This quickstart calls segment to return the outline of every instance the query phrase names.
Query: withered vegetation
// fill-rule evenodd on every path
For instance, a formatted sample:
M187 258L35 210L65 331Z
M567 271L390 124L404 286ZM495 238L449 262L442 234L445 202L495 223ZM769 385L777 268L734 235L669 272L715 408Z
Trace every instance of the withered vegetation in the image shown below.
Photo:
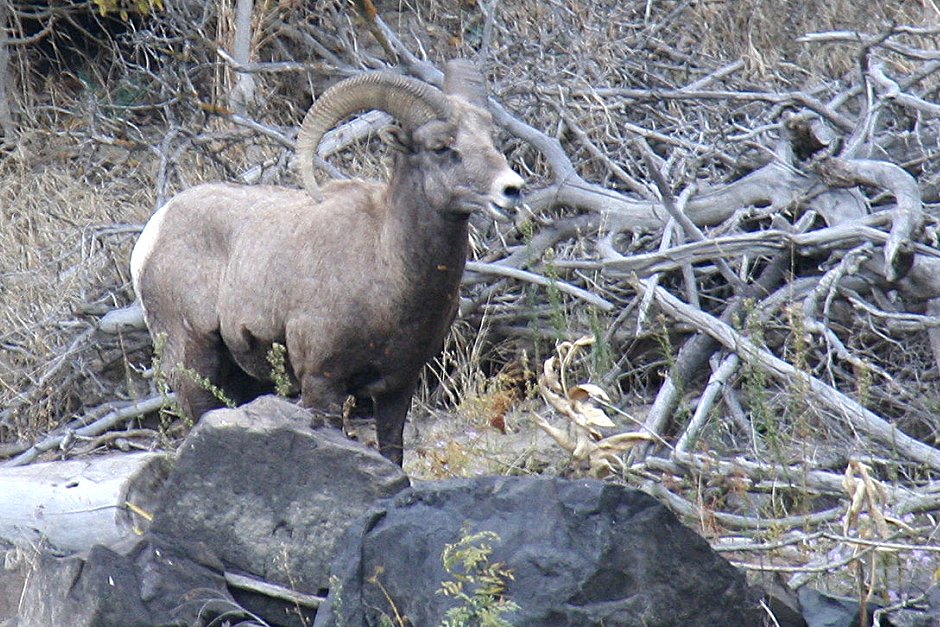
M940 12L934 0L859 3L848 0L708 2L644 1L360 2L258 3L249 26L217 3L174 3L174 7L100 15L85 5L37 10L32 3L10 2L0 118L4 133L0 196L0 454L10 463L90 453L111 446L164 447L152 409L163 404L150 370L152 346L143 330L104 334L97 326L103 314L134 300L126 270L130 247L146 216L175 192L207 179L294 184L290 162L294 131L311 98L333 82L368 68L395 66L420 79L439 82L443 58L477 57L490 79L501 147L528 183L526 208L510 226L475 221L460 320L442 358L429 372L420 411L439 418L421 426L405 468L425 477L477 472L555 472L604 474L657 495L754 572L781 570L796 584L813 579L839 587L853 577L865 601L910 604L931 581L940 497L940 93ZM336 140L327 173L382 178L387 161L375 135L384 119L368 117ZM539 433L535 421L548 426L559 447Z

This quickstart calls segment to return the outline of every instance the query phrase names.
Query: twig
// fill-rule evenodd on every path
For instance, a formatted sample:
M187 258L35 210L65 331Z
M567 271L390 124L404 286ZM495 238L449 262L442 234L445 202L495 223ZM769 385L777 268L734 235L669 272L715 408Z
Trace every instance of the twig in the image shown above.
M327 599L321 596L303 593L266 581L234 573L226 572L224 575L226 583L232 587L251 592L273 599L284 601L293 605L297 605L309 608L319 608Z
M940 546L934 546L927 544L910 544L886 541L882 540L871 540L862 538L824 532L823 537L848 544L853 544L885 550L898 551L918 551L940 553Z
M72 425L80 424L79 420L74 421L66 428L65 433L48 436L22 453L12 459L0 464L0 468L24 465L33 461L42 453L58 447L66 441L74 437L88 437L98 435L125 421L160 409L173 400L174 394L151 397L131 404L127 406L113 411L87 425L72 429Z
M663 502L680 514L693 519L713 518L715 522L730 528L753 529L788 529L794 527L808 527L831 522L839 519L844 513L844 507L839 507L811 514L776 518L763 518L730 514L714 511L706 511L683 498L671 492L659 483L653 482L643 482L639 488Z
M888 162L863 159L842 159L830 158L822 161L815 168L825 182L834 187L850 187L860 185L872 185L888 190L895 196L897 207L890 212L892 227L885 245L884 255L886 264L885 273L887 280L895 281L900 275L897 265L899 256L911 248L914 234L924 222L923 206L920 189L915 179L899 166Z
M702 241L706 239L704 234L692 220L687 217L683 209L687 202L684 197L680 197L678 204L673 201L670 189L656 161L655 155L646 141L638 140L634 143L639 147L647 166L647 170L658 188L663 205L672 218L681 226L686 236L694 241ZM738 292L744 289L743 281L732 271L723 257L717 257L715 261L723 277Z
M594 144L586 132L577 124L572 116L560 108L559 113L566 125L594 158L599 160L622 182L630 189L645 198L650 199L650 191L644 184L634 178Z
M685 453L693 446L706 423L711 411L728 381L736 372L740 363L739 356L732 354L725 357L721 364L712 374L693 415L675 446L674 455Z
M904 93L899 85L884 73L884 63L873 63L869 69L869 74L874 81L881 90L880 95L884 98L894 101L903 106L909 107L932 116L940 116L940 105L928 102L920 98Z
M494 263L468 261L465 268L469 271L483 273L512 278L547 287L554 286L560 291L585 301L597 307L603 311L608 312L614 310L614 305L608 301L583 289L556 279L551 279L531 272L504 266Z
M875 549L869 548L837 561L825 560L820 560L816 563L804 566L788 566L768 564L754 564L732 561L731 562L735 567L747 570L766 572L793 573L797 573L805 575L832 572L837 570L848 564L858 561L866 555ZM791 587L798 587L791 583Z
M909 57L924 60L935 60L940 58L940 52L933 50L923 50L915 48L889 40L890 33L881 33L873 34L855 31L841 30L809 33L795 40L801 43L850 43L857 44L863 47L871 47L876 45Z
M713 237L707 240L680 245L655 253L646 253L585 264L558 262L559 267L600 267L616 276L628 276L634 274L645 276L652 273L680 269L683 263L699 263L712 260L719 255L727 258L742 255L769 255L783 251L794 250L802 254L829 252L855 246L865 241L881 244L887 242L890 235L871 226L883 222L885 217L877 214L856 221L800 234L774 229L755 232ZM915 243L913 247L917 254L940 259L940 251Z
M821 531L810 533L798 532L792 532L782 539L768 542L749 542L743 543L735 539L730 539L726 540L722 539L712 543L712 548L718 552L756 552L773 551L781 548L798 544L805 544L823 536L825 532Z

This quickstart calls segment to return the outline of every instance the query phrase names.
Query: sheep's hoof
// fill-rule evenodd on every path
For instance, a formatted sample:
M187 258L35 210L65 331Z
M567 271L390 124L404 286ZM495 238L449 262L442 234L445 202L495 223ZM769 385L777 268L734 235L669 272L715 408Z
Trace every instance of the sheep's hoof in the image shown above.
M335 410L337 411L317 409L307 409L312 414L311 427L314 428L326 426L338 429L342 429L344 424L341 407Z

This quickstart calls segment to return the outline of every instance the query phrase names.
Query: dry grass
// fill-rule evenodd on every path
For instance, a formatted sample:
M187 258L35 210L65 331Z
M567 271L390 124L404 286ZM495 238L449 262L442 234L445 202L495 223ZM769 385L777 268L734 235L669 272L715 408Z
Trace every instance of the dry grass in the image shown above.
M135 231L155 207L161 141L171 129L181 133L165 152L166 193L206 180L234 180L251 165L265 161L265 180L292 184L283 148L183 100L171 121L156 114L120 118L95 105L115 101L119 87L101 78L119 70L107 67L91 73L100 83L87 88L74 82L49 91L45 82L27 97L47 107L25 121L18 149L0 159L0 443L32 439L68 418L106 402L143 395L149 385L135 371L150 365L146 335L115 339L89 335L98 313L132 299L126 267ZM668 162L668 177L678 190L696 180L714 184L736 177L746 141L729 141L728 133L753 133L751 144L771 145L774 121L766 103L597 98L595 88L679 89L740 58L745 66L708 86L729 91L797 89L809 84L833 85L858 68L858 45L798 43L804 33L844 29L881 33L892 23L927 26L940 22L935 0L891 0L876 4L851 0L631 1L564 2L553 0L505 0L500 3L486 60L495 97L530 123L558 138L583 177L618 190L627 184L570 132L568 119L581 128L597 150L638 180L648 180L648 170L633 147L637 127L656 130L666 138L653 146ZM543 409L502 366L519 360L527 346L533 370L552 352L557 335L601 331L608 354L584 381L615 372L603 385L621 408L631 393L642 415L688 329L664 329L661 336L633 337L631 322L592 319L581 307L539 288L510 282L488 296L471 321L456 328L432 385L418 398L408 434L406 469L417 478L562 470L564 454L530 423L528 411ZM703 434L700 448L720 455L741 451L775 462L811 460L842 443L855 446L850 431L817 408L800 405L786 386L756 381L747 409L766 411L775 451L755 450L719 416ZM851 349L888 368L898 364L899 382L914 382L906 396L878 381L853 391L926 442L936 441L937 385L928 349L913 351L860 331ZM390 0L382 4L389 24L433 60L478 51L487 24L476 2ZM734 505L739 494L717 477L691 472L674 491L700 497L702 507L778 516L807 508L798 489L744 495L754 503ZM258 76L259 91L265 97L254 118L283 131L298 121L310 97L328 77L317 67L304 82L297 74ZM268 3L263 33L253 42L258 60L277 58L274 41L301 51L301 44L280 32L275 18L316 21L346 8L346 3L329 0L309 9L297 2ZM341 170L380 177L388 160L373 141L330 159ZM356 41L353 47L381 59L381 51L354 16L342 15L324 36ZM232 72L218 68L190 76L204 102L224 104ZM520 140L508 140L507 151L535 188L548 172L545 162ZM597 275L568 273L565 278L607 294L620 305L634 298L627 288ZM555 260L589 257L594 232L553 245ZM226 45L231 37L231 15L225 14L206 36ZM896 35L896 41L935 50L935 35ZM624 252L647 252L657 242L639 234L624 245ZM96 134L134 140L117 147L92 139ZM492 240L480 233L475 252L485 259ZM152 77L141 72L130 77L145 86ZM922 333L903 340L927 346ZM478 284L466 292L475 297L489 286ZM711 299L720 300L727 293L717 286ZM773 321L786 336L788 320ZM820 91L823 101L836 91Z
M873 34L885 32L897 24L928 27L940 24L940 11L933 0L888 0L880 2L857 2L853 0L760 0L696 2L693 10L699 24L707 24L708 28L702 28L698 38L687 40L689 47L700 45L706 53L727 60L742 58L755 77L762 79L773 77L787 81L816 82L821 78L838 79L858 67L857 51L843 45L821 44L809 45L796 41L807 33L845 30ZM929 48L936 44L928 38L910 36L909 43Z
M140 222L149 213L153 198L133 167L126 165L119 175L96 181L83 166L86 160L77 158L83 147L51 133L26 130L16 151L0 162L0 249L0 288L2 295L0 322L0 407L17 407L19 394L41 382L42 386L16 416L9 416L5 426L27 431L48 429L47 419L54 423L86 403L100 400L99 391L75 389L82 369L66 351L77 335L90 328L91 320L86 314L126 304L132 296L128 288L126 262L136 232L126 226ZM62 363L56 375L46 376L53 363Z

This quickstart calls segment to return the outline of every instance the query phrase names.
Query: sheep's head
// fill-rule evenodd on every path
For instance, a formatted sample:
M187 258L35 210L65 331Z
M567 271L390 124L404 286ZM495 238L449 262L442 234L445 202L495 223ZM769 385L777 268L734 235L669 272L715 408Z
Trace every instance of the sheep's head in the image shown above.
M486 99L482 74L467 61L450 61L446 67L444 92L417 80L386 72L369 73L339 83L322 95L308 112L298 137L298 163L305 188L313 198L319 197L319 188L313 173L313 158L323 134L348 115L367 109L380 109L393 115L402 126L389 129L383 134L387 142L400 151L412 170L420 172L422 189L431 207L456 219L464 218L478 210L497 218L505 217L501 211L517 203L523 182L522 178L510 169L505 158L494 146L492 116L486 109Z

